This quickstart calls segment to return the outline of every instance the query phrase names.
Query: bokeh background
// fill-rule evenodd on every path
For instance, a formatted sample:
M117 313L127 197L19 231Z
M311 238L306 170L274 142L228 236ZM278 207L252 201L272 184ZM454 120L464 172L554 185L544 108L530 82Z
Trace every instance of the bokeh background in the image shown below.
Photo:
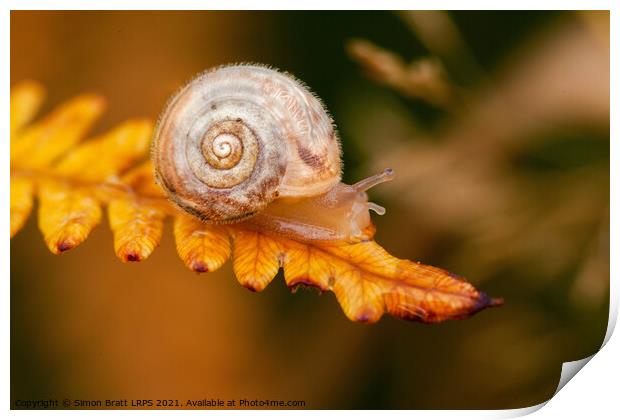
M478 288L507 301L502 308L484 311L468 320L426 326L385 317L373 326L347 321L333 295L302 291L291 296L280 274L262 294L250 293L236 282L229 263L216 273L197 275L187 270L176 255L170 225L159 248L146 262L122 264L113 253L111 232L104 222L83 245L60 257L48 253L33 218L11 242L11 399L198 399L202 398L306 400L306 408L498 409L530 406L551 398L558 383L562 362L583 358L598 351L606 330L609 298L609 18L608 12L30 12L11 12L11 84L26 79L40 80L49 90L44 112L75 94L92 90L108 97L108 111L92 133L96 134L134 115L156 118L169 96L184 82L203 69L230 62L263 62L294 73L320 95L338 123L344 149L345 181L353 182L389 165L396 170L397 179L372 191L370 198L388 208L387 216L375 217L378 241L396 256L418 260L464 275Z

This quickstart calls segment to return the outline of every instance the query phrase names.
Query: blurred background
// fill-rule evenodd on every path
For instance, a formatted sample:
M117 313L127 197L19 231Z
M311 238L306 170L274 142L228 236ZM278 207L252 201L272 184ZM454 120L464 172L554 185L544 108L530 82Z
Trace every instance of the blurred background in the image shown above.
M48 252L33 218L11 242L11 399L255 399L306 400L306 408L490 409L526 407L549 399L557 387L562 363L591 355L600 347L607 327L609 290L609 12L11 12L11 83L33 78L48 87L48 98L43 112L78 93L92 91L106 95L109 109L92 134L99 133L132 116L157 117L170 94L202 69L230 62L262 62L291 72L307 83L325 102L338 125L343 144L346 182L354 182L387 166L396 169L396 179L371 191L371 199L389 209L386 216L376 217L377 241L394 255L441 267L464 276L476 287L507 302L502 308L485 311L468 320L426 326L385 317L374 326L348 322L332 294L319 296L311 290L290 294L280 274L262 294L251 293L236 282L230 263L215 273L197 275L187 270L176 254L170 225L160 246L146 262L122 264L114 254L111 232L104 222L83 245L59 257Z

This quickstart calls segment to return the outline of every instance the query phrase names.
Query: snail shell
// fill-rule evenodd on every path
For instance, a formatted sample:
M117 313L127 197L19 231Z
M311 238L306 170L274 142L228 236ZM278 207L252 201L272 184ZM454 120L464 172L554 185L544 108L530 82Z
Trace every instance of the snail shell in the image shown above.
M152 150L152 157L159 182L175 202L184 209L206 221L231 222L247 218L263 209L276 198L314 196L327 192L340 181L341 170L340 145L330 117L324 109L319 99L294 78L266 67L251 65L234 65L208 71L193 79L172 98L159 121Z
M291 76L260 65L232 65L206 71L192 80L170 100L157 125L151 152L157 181L178 206L206 222L221 223L244 222L247 226L305 240L335 240L358 241L369 237L369 208L383 215L384 208L368 201L366 189L392 178L392 172L387 170L351 186L341 182L341 149L332 121L319 99L300 82Z

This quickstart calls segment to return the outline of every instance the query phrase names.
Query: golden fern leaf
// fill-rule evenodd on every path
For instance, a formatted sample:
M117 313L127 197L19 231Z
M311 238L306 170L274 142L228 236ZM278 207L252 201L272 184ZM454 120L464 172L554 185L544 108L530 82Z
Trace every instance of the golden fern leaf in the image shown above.
M282 267L287 285L294 290L301 285L316 287L322 291L333 291L348 318L363 322L375 322L386 312L398 318L429 322L464 318L484 308L501 304L501 300L490 298L459 277L437 268L395 258L373 241L350 244L319 242L301 242L250 228L242 223L227 225L206 224L173 206L155 182L152 165L148 160L148 149L153 126L148 120L130 120L96 138L80 143L81 139L104 109L104 99L95 95L83 95L63 104L35 124L30 123L43 99L43 87L30 81L15 86L11 92L11 237L20 230L32 210L34 196L38 198L39 227L51 252L59 254L78 246L102 219L102 206L107 206L109 223L114 236L114 248L117 255L124 262L145 260L158 245L162 236L165 217L173 217L177 253L188 268L196 272L216 271L232 256L234 272L241 284L252 291L262 291Z

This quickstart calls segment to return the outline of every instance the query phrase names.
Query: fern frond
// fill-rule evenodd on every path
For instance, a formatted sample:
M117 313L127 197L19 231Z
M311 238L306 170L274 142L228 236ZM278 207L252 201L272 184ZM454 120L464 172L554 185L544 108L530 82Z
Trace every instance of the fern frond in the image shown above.
M103 218L102 208L107 207L109 224L114 236L114 248L117 256L124 262L142 261L150 256L161 240L165 218L174 218L174 235L179 256L189 269L196 272L216 271L232 256L234 272L241 284L252 291L262 291L282 267L287 285L293 289L303 285L334 292L348 318L363 322L375 322L386 312L400 318L428 322L464 318L484 308L501 304L501 300L489 298L459 277L440 269L393 257L373 241L351 244L302 243L267 232L251 230L242 223L218 226L204 223L173 206L156 183L147 153L154 124L147 120L130 120L93 139L81 141L104 109L105 100L95 95L82 95L59 106L38 122L30 123L42 101L44 88L34 82L25 82L11 91L11 237L18 232L31 213L34 197L39 200L38 215L39 227L50 251L59 254L74 248L83 242Z

